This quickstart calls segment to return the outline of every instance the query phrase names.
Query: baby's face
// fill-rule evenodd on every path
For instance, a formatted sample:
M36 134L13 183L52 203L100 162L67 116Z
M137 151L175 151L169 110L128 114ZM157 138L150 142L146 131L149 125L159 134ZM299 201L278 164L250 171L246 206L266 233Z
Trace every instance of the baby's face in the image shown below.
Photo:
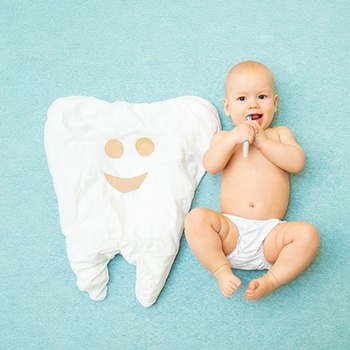
M257 66L258 67L241 67L230 73L226 82L226 98L224 99L225 107L225 115L230 116L235 126L245 121L247 115L251 115L253 120L255 120L265 129L269 126L277 109L278 96L274 92L274 87L272 75L266 68Z

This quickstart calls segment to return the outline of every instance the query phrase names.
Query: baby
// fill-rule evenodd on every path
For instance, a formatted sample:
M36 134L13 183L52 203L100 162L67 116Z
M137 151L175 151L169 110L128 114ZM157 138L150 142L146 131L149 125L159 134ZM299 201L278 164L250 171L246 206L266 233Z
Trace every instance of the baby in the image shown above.
M203 157L203 163L207 173L216 174L222 171L222 180L220 200L221 213L205 208L197 208L191 211L186 218L185 227L187 241L195 256L216 278L220 290L225 297L230 297L243 282L233 274L231 268L250 270L268 270L266 274L250 282L244 294L247 300L259 299L299 275L311 262L315 256L319 245L319 233L313 225L305 222L288 222L282 221L287 209L289 198L289 173L298 173L303 169L305 160L304 153L289 129L283 126L269 127L277 110L278 96L275 92L273 75L266 66L258 62L247 61L234 66L226 76L224 107L225 114L231 118L236 127L229 131L221 131L214 136L211 145ZM246 141L250 143L248 157L243 157L242 145Z

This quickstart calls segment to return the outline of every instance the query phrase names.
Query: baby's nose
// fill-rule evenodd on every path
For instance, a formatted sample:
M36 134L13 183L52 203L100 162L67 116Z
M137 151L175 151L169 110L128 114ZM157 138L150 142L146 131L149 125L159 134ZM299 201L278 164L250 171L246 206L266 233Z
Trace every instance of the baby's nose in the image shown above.
M251 99L249 102L249 108L251 109L258 108L259 106L259 104L257 100L255 99Z

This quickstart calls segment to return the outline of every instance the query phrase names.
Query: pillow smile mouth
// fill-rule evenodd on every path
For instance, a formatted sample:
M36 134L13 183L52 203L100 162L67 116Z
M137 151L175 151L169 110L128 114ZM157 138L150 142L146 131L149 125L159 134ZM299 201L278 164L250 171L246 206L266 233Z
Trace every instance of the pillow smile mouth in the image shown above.
M105 173L104 174L105 177L108 182L112 187L121 192L126 193L137 189L143 182L148 174L148 172L145 173L135 177L127 178L116 177L112 175Z

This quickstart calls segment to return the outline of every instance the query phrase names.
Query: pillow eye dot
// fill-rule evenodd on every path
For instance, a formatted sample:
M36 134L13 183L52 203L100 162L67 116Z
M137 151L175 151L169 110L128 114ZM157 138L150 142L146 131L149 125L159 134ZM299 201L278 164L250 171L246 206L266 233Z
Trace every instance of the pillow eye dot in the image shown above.
M124 152L124 147L121 141L120 141L116 139L111 139L107 141L105 145L105 152L109 157L114 158L120 158Z
M138 153L142 156L148 156L152 154L155 148L154 143L149 139L150 138L144 137L137 140L135 146Z

